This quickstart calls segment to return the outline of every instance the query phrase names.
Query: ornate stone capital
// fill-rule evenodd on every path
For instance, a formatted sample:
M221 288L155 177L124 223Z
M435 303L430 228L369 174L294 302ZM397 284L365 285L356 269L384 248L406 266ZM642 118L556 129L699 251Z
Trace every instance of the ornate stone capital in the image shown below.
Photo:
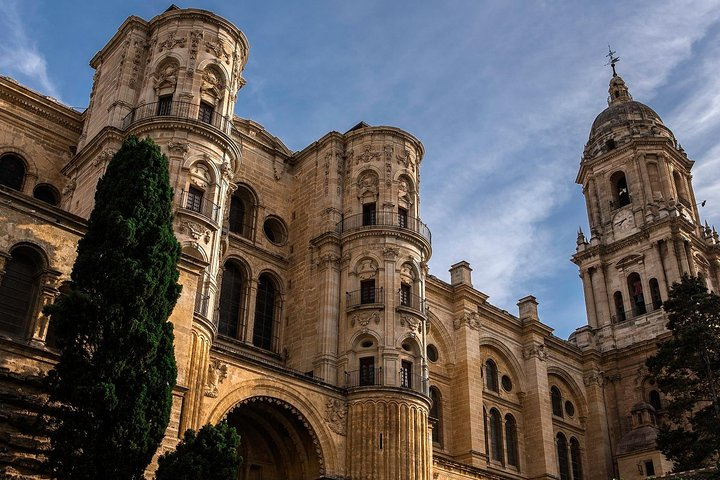
M591 387L589 386L597 385L601 387L605 384L603 372L596 370L586 373L583 377L583 382L586 387Z
M477 331L480 327L480 315L476 312L467 312L454 319L453 324L454 329L457 330L464 326Z
M185 157L189 149L189 144L184 142L180 142L170 141L168 144L168 149L171 154L179 155Z
M385 247L383 250L383 255L385 259L391 260L395 260L399 255L399 248L395 247Z
M523 351L523 356L526 361L532 358L536 358L541 361L545 361L547 358L547 353L545 350L545 345L541 343L533 342L533 344L524 348Z
M348 408L346 402L338 399L330 399L326 402L325 419L330 429L337 434L345 436L347 433L347 425L346 420Z

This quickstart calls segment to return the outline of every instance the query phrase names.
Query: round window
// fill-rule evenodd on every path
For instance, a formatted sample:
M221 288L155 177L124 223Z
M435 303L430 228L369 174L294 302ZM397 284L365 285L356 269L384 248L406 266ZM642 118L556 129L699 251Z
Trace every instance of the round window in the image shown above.
M270 242L277 245L283 245L287 240L287 230L282 220L276 217L267 217L263 225L263 232Z
M503 375L501 379L501 383L504 390L508 392L512 391L513 384L511 378L507 375Z
M368 348L373 346L373 341L371 340L366 340L362 342L361 345L364 348Z
M565 402L565 411L567 415L571 417L574 416L575 410L575 408L572 402L568 400L568 401Z
M430 344L427 347L427 356L428 360L432 362L436 362L437 361L439 357L437 349L434 345Z

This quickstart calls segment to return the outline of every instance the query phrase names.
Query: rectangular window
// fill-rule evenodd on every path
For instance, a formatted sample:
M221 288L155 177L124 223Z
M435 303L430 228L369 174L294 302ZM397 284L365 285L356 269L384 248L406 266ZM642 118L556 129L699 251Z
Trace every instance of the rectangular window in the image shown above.
M201 211L202 203L204 192L201 190L194 187L190 187L188 191L186 206L187 209L196 212L200 213Z
M403 306L411 307L412 305L411 290L411 286L403 283L400 288L400 305Z
M201 102L200 105L198 119L202 122L212 124L212 120L214 108L211 104L205 102Z
M157 116L167 116L171 115L172 105L172 95L167 95L159 97L157 105Z
M360 368L359 373L359 386L375 385L375 376L374 357L364 357L359 359L359 364Z
M399 208L398 211L398 223L401 228L407 228L408 224L408 212L407 210L403 208Z
M363 205L363 225L376 225L376 207L375 203L369 203Z
M373 279L361 281L360 296L361 304L368 304L376 302L376 297L375 280Z
M404 388L412 388L412 362L404 360L401 362L400 379L400 386Z

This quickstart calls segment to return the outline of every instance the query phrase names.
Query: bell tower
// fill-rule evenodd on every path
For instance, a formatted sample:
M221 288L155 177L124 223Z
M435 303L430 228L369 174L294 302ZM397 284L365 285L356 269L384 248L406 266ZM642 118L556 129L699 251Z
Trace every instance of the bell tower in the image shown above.
M717 255L718 236L714 229L701 225L696 198L693 192L691 170L693 164L670 130L651 108L633 99L625 82L615 71L616 59L611 59L613 73L609 85L608 107L598 115L593 124L585 147L576 181L583 187L591 238L586 238L582 231L578 231L577 250L572 261L578 265L583 284L589 326L579 330L571 337L581 348L594 344L602 351L623 347L639 341L652 339L664 331L665 317L660 305L667 297L670 286L684 274L700 275L706 278L709 287L717 291L719 285Z

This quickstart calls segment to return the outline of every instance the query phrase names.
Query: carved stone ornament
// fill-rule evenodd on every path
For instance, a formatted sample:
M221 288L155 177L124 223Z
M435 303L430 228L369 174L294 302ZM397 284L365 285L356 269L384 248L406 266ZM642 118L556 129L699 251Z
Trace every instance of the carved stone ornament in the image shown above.
M231 52L227 47L224 40L218 36L217 42L205 41L205 45L207 53L212 53L220 60L224 60L226 64L230 63L231 56Z
M108 150L103 150L92 162L93 167L97 167L106 163L113 157L114 153Z
M156 92L163 88L169 88L174 89L177 84L177 67L171 63L166 65L156 73L153 81L154 85L154 88Z
M360 176L357 183L358 191L358 198L362 198L368 195L373 196L377 195L378 191L378 178L376 174L372 172L367 172Z
M400 315L400 322L401 326L406 327L413 332L420 332L421 323L420 320L408 315Z
M369 258L365 258L367 259L362 260L356 268L356 272L360 280L367 280L375 277L376 273L378 269L376 262Z
M383 254L384 258L391 260L392 260L396 259L399 255L399 251L400 251L398 247L385 247L383 250Z
M363 315L356 314L351 317L351 327L354 327L357 322L361 327L367 327L373 320L375 324L379 324L379 317L377 312L373 312L365 316L361 316Z
M228 365L221 363L219 360L215 359L210 361L208 368L208 379L204 394L209 397L213 398L217 398L219 391L218 385L221 384L228 375Z
M336 399L329 399L326 403L325 419L328 423L329 428L336 433L343 436L347 434L347 425L346 420L348 409L347 405L344 401Z
M457 330L464 326L465 326L474 330L479 330L480 326L480 315L476 312L467 312L462 315L454 319L453 324L454 329Z
M211 176L206 166L201 164L195 164L191 170L191 182L200 188L203 189L207 188L211 181Z
M225 85L221 81L216 72L214 72L212 68L208 68L203 72L202 79L203 82L201 87L201 91L208 93L214 96L220 96L221 92L225 89Z
M411 152L406 149L402 155L396 155L397 163L402 165L406 168L413 172L414 172L415 166L411 156Z
M180 233L185 234L196 240L202 239L207 245L210 241L210 230L197 223L192 221L183 221L180 225Z
M185 156L189 149L189 144L184 142L180 142L170 141L168 144L168 149L170 153Z
M224 179L225 179L229 182L233 180L234 174L231 163L228 159L225 159L220 167L221 173Z
M77 187L77 183L75 179L72 179L64 188L62 192L63 197L71 197Z
M534 357L541 361L545 361L547 358L547 354L545 350L545 345L540 343L533 343L533 344L523 349L523 356L526 361Z
M182 48L185 47L187 41L187 37L182 37L176 38L176 32L170 32L167 39L162 42L158 44L158 49L161 53L164 49L171 50L178 46Z
M321 265L325 267L329 266L337 268L339 265L341 257L332 253L328 253L321 256Z
M603 372L595 370L584 375L583 382L586 387L589 387L593 385L597 385L602 387L605 384L604 379Z
M356 164L361 163L359 162L367 163L380 157L380 152L372 152L372 148L369 144L364 147L363 153L357 156L356 160Z

